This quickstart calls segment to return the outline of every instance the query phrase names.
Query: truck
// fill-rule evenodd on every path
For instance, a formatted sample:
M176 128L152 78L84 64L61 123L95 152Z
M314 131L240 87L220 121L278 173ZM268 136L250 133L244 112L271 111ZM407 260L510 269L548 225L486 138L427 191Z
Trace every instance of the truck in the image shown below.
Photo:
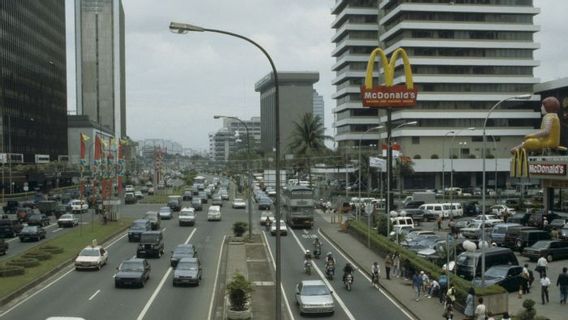
M268 187L276 188L276 171L274 170L264 170L264 177L263 181L265 186ZM281 186L285 186L287 184L286 173L283 169L280 172L280 184Z
M18 207L20 207L20 203L16 200L8 200L5 206L3 206L3 212L6 214L15 214Z
M413 192L412 196L407 196L403 202L403 206L406 206L409 202L422 201L424 202L422 203L435 203L436 201L436 194L433 192L425 191L423 192Z
M42 200L36 203L37 207L41 213L48 215L50 215L55 214L58 208L58 204L56 201L52 200Z

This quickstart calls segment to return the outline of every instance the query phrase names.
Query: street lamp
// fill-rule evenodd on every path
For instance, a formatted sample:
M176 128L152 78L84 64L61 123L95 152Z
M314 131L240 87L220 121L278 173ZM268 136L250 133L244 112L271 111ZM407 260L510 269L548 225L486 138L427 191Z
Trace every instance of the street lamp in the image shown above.
M251 190L252 184L252 177L250 165L250 140L249 131L248 127L245 122L238 118L233 116L214 115L214 119L218 119L222 118L227 119L232 119L237 121L241 123L245 128L247 143L247 164L246 164L248 176L247 189L248 194L247 201L248 223L249 231L248 229L249 235L249 240L252 239L252 199L251 201L252 194Z
M358 158L359 173L358 176L358 198L357 215L358 219L360 219L361 209L361 174L362 169L361 162L361 144L363 136L366 133L377 130L381 129L385 126L376 126L366 130L365 132L361 134L359 139Z
M449 151L450 157L450 170L451 168L450 177L450 218L454 217L453 216L453 170L454 172L453 165L453 157ZM449 149L453 148L455 137L465 130L469 130L472 131L476 129L475 127L471 127L469 128L460 130L456 132L454 132Z
M489 135L492 139L492 140L494 147L494 154L493 154L495 161L495 173L494 171L495 176L494 181L495 181L494 185L495 189L495 202L494 202L496 205L499 199L499 195L497 191L498 170L498 159L496 155L497 151L496 138L494 135ZM521 194L521 199L522 197L522 192Z
M483 287L485 283L485 222L486 200L486 127L488 119L492 112L499 106L504 102L512 100L526 100L531 98L533 96L530 94L523 94L506 98L499 101L489 109L489 110L484 121L482 135L483 135L482 156L483 161L482 162L482 233L481 252L482 259L481 282L481 286Z
M442 190L443 200L445 203L445 150L445 142L447 135L451 134L455 134L455 131L452 130L445 133L442 142ZM448 153L449 155L449 150Z
M269 61L274 77L274 83L275 87L274 96L275 94L274 109L275 151L276 196L275 203L275 218L278 224L281 218L280 209L280 195L281 191L280 176L280 139L279 94L279 87L278 74L272 58L264 48L252 40L241 35L226 31L221 30L204 28L189 24L171 22L169 27L170 31L177 33L182 34L192 31L199 32L210 32L223 34L241 39L250 43L259 49ZM281 320L281 236L279 231L276 235L275 282L275 320Z
M387 199L386 203L387 225L387 238L390 233L390 216L392 196L391 193L392 171L392 152L391 141L392 135L389 134L387 138ZM412 121L408 122L404 122L395 127L394 130L398 129L405 126L416 125L418 121ZM390 122L388 127L390 130Z

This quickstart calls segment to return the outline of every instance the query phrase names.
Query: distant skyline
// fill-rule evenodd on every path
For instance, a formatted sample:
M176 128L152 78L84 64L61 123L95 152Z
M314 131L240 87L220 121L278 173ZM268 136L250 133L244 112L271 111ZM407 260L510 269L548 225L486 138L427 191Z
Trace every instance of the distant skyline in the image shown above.
M330 56L334 47L330 40L333 35L331 9L336 1L274 0L244 0L240 1L218 0L194 2L179 0L170 0L159 5L150 0L123 1L126 26L126 94L128 135L134 140L153 139L167 139L175 141L187 148L208 150L208 134L222 127L222 121L212 119L214 114L232 115L245 119L260 115L260 98L253 85L270 71L268 62L258 49L241 40L212 33L192 33L179 36L168 31L170 21L190 23L206 27L227 30L250 37L264 47L271 55L279 71L319 71L321 80L313 86L324 97L326 133L332 135L333 116L330 110L336 105L330 95L335 91L331 83L336 74L330 68L336 61ZM541 14L536 16L535 23L542 29L534 36L542 48L536 51L536 59L542 63L534 72L541 82L568 77L568 60L564 56L568 50L565 32L566 26L564 13L568 11L568 1L534 0L534 6L541 9ZM66 0L68 58L68 110L75 110L74 41L73 0Z

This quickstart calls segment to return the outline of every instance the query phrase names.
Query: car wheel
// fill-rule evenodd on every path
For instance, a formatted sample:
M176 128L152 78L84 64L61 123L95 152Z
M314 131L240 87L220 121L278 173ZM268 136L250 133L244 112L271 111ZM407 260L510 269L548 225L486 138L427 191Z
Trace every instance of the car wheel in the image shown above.
M548 262L552 262L553 261L553 257L552 254L548 254L547 256L547 260Z

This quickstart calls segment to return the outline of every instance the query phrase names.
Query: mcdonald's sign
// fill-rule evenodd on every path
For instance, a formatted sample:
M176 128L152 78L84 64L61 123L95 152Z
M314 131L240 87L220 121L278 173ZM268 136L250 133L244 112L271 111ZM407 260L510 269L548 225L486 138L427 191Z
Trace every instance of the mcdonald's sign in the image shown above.
M361 95L363 106L368 107L382 108L387 107L408 107L416 105L417 91L414 87L411 66L407 55L404 49L400 48L394 51L389 62L382 48L375 48L372 52L368 61L364 85L361 88ZM384 72L385 78L385 85L381 86L373 86L373 72L375 61L377 55L379 55ZM394 73L396 62L400 56L402 58L406 80L406 84L400 85L393 85L394 79Z

